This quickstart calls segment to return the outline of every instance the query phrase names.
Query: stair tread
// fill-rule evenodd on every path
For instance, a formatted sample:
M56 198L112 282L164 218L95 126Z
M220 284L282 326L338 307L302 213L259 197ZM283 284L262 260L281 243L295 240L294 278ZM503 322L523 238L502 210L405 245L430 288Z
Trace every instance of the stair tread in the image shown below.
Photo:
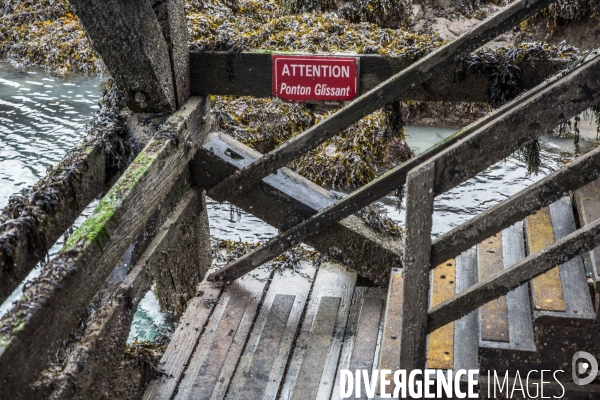
M598 179L581 188L574 193L574 198L578 211L579 218L582 226L584 226L592 222L600 217L600 179ZM598 247L589 252L590 267L595 286L597 292L600 291L600 247Z
M582 256L579 256L534 279L533 293L532 300L534 320L550 319L574 320L592 323L596 317L590 295L588 290L584 264ZM526 229L526 236L530 245L530 238L539 235L542 230L548 237L550 232L553 242L576 230L575 221L570 198L566 196L540 211L546 215L542 227L529 224L530 215ZM544 286L535 286L535 281L544 282ZM541 250L533 247L529 253Z
M333 384L336 378L336 372L348 319L351 308L357 274L336 263L325 263L319 268L306 310L304 318L287 371L280 398L285 399L327 399L331 396Z
M255 276L248 275L235 281L225 288L197 345L189 364L181 381L175 399L184 399L193 396L200 399L223 398L229 386L231 377L250 331L254 319L270 273L267 268L260 268Z
M227 398L238 399L267 399L276 397L282 380L284 372L312 285L316 271L315 265L302 263L300 268L303 274L296 273L290 269L275 273L261 307L239 362L227 393Z
M535 341L531 313L528 285L525 284L510 292L505 296L506 312L493 316L496 318L504 318L503 324L508 328L508 338L501 340L486 340L480 334L479 345L481 349L498 349L533 352L536 351ZM502 268L507 268L526 256L525 252L523 238L522 222L518 222L512 226L503 230L498 236L499 249ZM480 308L479 326L486 323L482 318L481 310ZM482 262L481 257L478 262Z

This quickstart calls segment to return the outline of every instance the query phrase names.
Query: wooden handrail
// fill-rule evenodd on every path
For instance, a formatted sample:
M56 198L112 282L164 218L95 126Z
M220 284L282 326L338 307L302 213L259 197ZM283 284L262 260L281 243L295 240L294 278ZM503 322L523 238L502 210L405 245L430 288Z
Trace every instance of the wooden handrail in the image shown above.
M422 247L405 248L403 259L405 280L400 338L400 364L403 369L425 369L425 363L427 334L432 331L467 314L559 264L568 260L600 243L600 220L565 237L542 251L523 260L442 303L427 313L430 288L429 283L423 276L429 277L432 248L430 240L432 214L427 203L421 200L421 206L414 209L407 207L405 243L419 242ZM426 162L435 172L435 179L423 181L419 176L417 168L411 171L407 180L407 205L412 201L418 202L424 191L431 193L432 198L449 190L474 176L496 162L504 158L529 141L554 128L567 116L576 115L600 100L600 85L596 78L600 57L596 54L582 66L549 86L525 103L519 105L505 119L495 123L495 135L484 135L480 132L475 132ZM520 131L509 128L506 119L520 121L527 128ZM524 209L509 211L516 213L535 209L541 201L521 204ZM543 111L542 115L531 115L527 106L536 105ZM490 226L502 225L503 221L490 224ZM409 220L416 220L421 222L409 224ZM557 110L555 115L549 114L550 110ZM596 163L595 176L600 171ZM416 183L410 182L413 175Z
M513 27L527 17L550 4L552 0L520 0L504 8L484 21L472 30L464 34L408 67L350 103L343 108L289 141L277 149L265 155L255 162L230 176L208 191L208 195L216 200L223 201L232 196L241 193L264 178L322 143L357 121L407 92L446 66L451 65L455 60L479 47L501 33Z

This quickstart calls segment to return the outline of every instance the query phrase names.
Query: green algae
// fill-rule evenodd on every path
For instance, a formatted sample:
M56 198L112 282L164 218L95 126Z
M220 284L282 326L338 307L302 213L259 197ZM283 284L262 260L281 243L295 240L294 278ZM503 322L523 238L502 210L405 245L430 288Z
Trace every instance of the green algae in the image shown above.
M131 165L123 175L102 199L94 210L92 215L72 234L63 248L63 251L71 249L80 244L88 244L94 242L102 249L105 242L110 238L109 234L108 225L126 194L132 190L140 181L147 171L154 158L150 157L143 151L136 158Z

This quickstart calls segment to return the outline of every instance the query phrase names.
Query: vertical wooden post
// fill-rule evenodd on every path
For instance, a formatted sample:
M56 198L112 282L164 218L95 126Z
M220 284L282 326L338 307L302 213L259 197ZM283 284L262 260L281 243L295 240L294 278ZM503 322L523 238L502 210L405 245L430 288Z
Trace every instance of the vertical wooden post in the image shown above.
M92 42L94 50L99 53L119 88L125 91L127 96L127 106L132 110L138 112L173 112L176 108L175 91L168 44L163 35L162 28L149 0L69 0Z
M429 283L430 263L432 216L434 195L433 190L435 167L433 161L421 165L410 171L407 176L407 198L405 243L403 261L404 272L403 307L401 326L400 368L409 370L425 368L426 354L427 323L429 300Z
M168 46L174 85L177 108L181 107L190 95L190 74L187 25L186 22L184 0L152 0L154 11L162 28L163 34Z

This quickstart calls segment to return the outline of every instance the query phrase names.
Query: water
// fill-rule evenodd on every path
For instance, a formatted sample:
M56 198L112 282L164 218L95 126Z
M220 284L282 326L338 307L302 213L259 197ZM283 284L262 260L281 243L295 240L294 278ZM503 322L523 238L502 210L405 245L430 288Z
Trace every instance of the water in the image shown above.
M58 163L67 151L82 139L85 124L89 121L101 94L99 87L101 80L93 78L56 78L38 71L16 72L0 68L0 207L4 207L10 195L33 184L46 173L47 168ZM543 137L542 142L542 165L540 175L527 177L525 163L514 155L484 171L475 178L437 198L435 204L433 231L434 236L444 233L527 186L573 159L574 146L572 138ZM232 210L228 204L219 204L208 199L211 238L263 242L278 233L275 229L249 214ZM141 302L134 319L128 340L151 340L159 334L168 334L176 322L170 314L160 312L155 294L151 290ZM457 129L409 126L407 130L407 142L415 152L419 153L453 133ZM598 145L595 126L588 121L583 121L581 145L584 152ZM387 197L375 203L377 207L385 209L392 218L400 222L404 222L404 210L396 211L394 199ZM20 287L0 308L0 316L8 310L12 302L21 295ZM89 206L74 225L79 226L91 212L95 204ZM56 253L62 245L62 239L50 251L50 256ZM33 271L27 279L31 279L39 273L39 268Z

